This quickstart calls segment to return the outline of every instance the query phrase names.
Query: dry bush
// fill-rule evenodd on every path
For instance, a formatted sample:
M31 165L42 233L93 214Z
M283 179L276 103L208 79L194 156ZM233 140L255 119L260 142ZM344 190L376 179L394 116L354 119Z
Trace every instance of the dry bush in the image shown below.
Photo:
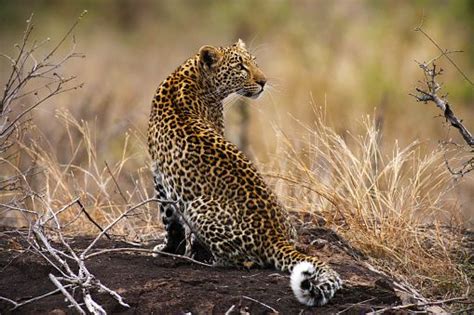
M133 145L142 146L137 151L146 152L139 133L126 134L120 141L120 153L110 158L109 164L98 152L97 143L103 134L97 126L87 121L75 119L69 111L57 110L54 117L48 116L49 125L54 127L54 134L58 134L62 139L61 144L56 143L52 136L36 125L38 113L34 110L54 100L58 102L67 99L71 102L77 96L67 93L82 87L83 83L75 83L76 76L67 74L67 66L72 59L85 57L76 52L76 43L73 32L76 27L87 11L84 11L56 44L48 38L39 42L33 34L35 27L31 16L28 21L19 45L15 43L16 53L13 57L2 55L10 64L10 70L0 102L0 224L15 226L31 226L36 220L54 209L59 209L75 200L79 201L68 211L62 211L59 217L61 225L68 228L66 232L86 234L97 233L99 226L109 223L131 206L148 198L148 193L140 188L147 186L142 184L148 174L145 161L140 160L137 165L128 166L137 159L129 151ZM149 236L143 234L141 230L157 230L150 228L152 213L126 219L115 226L115 231L126 235L130 239ZM122 176L123 168L127 168L126 175ZM134 139L134 144L130 144L130 138Z
M97 153L96 143L97 131L86 122L76 120L67 110L58 110L55 117L61 124L67 136L68 142L62 149L62 156L66 161L61 161L55 154L46 136L41 134L39 130L34 130L38 136L27 143L23 143L22 147L30 159L34 160L37 168L42 170L30 184L33 191L41 191L41 198L31 198L34 204L30 207L39 213L46 212L48 207L59 207L77 198L80 202L74 211L65 211L59 217L62 224L67 226L66 232L77 234L95 234L99 232L98 227L94 225L105 226L111 223L131 206L145 200L151 198L144 187L150 187L151 180L148 166L143 163L132 172L128 164L134 164L136 157L133 152L147 151L141 146L135 149L130 143L130 138L137 138L141 136L132 131L124 136L122 151L120 158L115 161L107 161ZM126 219L116 224L113 231L129 240L141 241L156 237L156 233L160 231L160 222L156 215L157 211L156 205L147 204Z
M349 241L351 245L361 250L377 266L391 274L404 278L430 297L465 293L470 283L463 268L468 266L469 252L462 247L463 233L457 206L448 196L455 183L445 167L443 148L439 148L424 153L424 144L416 141L402 149L396 142L388 148L382 141L376 122L367 117L363 122L365 133L358 135L347 133L340 135L327 125L323 110L315 110L317 118L312 126L304 125L305 135L297 140L290 139L281 132L282 147L287 157L280 158L279 170L269 175L288 205L299 212L315 214Z
M33 13L26 22L26 27L19 43L14 45L15 54L11 56L4 54L0 55L9 65L9 70L0 99L0 203L1 224L17 224L17 216L11 216L9 212L23 206L40 193L31 189L30 182L41 170L37 169L33 160L26 157L20 143L27 140L32 133L32 119L33 113L38 107L60 95L81 88L82 84L75 82L76 76L67 74L64 68L72 59L85 57L81 54L76 52L76 43L72 32L87 11L84 11L60 39L57 43L50 45L50 39L38 40L32 36L34 28ZM67 45L70 40L71 44Z
M135 199L143 197L143 192L138 189L139 175L132 190L123 192L117 181L127 160L128 140L127 136L119 162L101 167L97 155L94 136L87 122L75 120L67 111L58 112L56 118L62 122L69 142L60 149L67 151L69 160L64 162L57 158L54 147L35 125L31 117L34 109L63 93L77 89L83 85L69 84L77 77L64 75L64 66L69 60L83 55L75 53L76 44L72 32L86 11L84 11L57 44L51 48L44 48L50 39L38 42L30 36L33 30L32 15L27 21L27 25L21 43L15 46L18 51L14 58L2 54L10 63L11 69L0 100L0 214L0 224L25 225L28 229L8 232L20 234L29 245L27 249L42 257L56 272L49 273L49 279L57 289L38 296L15 301L0 295L0 300L12 304L10 311L53 294L62 293L79 315L87 313L75 298L77 291L82 291L81 301L91 314L106 314L105 310L92 298L92 292L107 292L123 306L128 307L119 294L106 287L87 270L85 260L99 238L110 233L112 227L117 227L118 232L127 234L128 239L140 234L143 220L146 216L140 216L140 220L120 220L129 215L136 214L138 208L153 200L146 200L136 205L130 205ZM66 242L65 233L83 233L88 231L88 225L101 230L91 244L79 254ZM69 52L63 54L58 51L72 36L72 46ZM118 202L112 195L112 184L122 200ZM53 239L62 244L64 250L56 248ZM85 166L74 160L81 155L80 161L86 161ZM102 228L100 223L106 223L108 227Z

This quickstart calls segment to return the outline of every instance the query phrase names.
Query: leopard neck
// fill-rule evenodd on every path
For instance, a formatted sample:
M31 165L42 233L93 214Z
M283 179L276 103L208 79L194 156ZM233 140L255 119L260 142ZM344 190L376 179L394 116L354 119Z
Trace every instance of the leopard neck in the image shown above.
M223 99L227 96L221 95L209 87L212 83L204 76L197 57L188 60L182 65L160 85L155 97L154 103L157 108L171 106L177 114L190 116L202 121L210 126L223 135L224 131L223 104Z

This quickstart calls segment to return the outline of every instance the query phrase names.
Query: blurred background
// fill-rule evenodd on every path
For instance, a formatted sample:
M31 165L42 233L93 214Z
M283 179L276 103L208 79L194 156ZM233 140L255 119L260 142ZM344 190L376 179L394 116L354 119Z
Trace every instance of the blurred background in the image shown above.
M381 146L390 152L396 143L402 147L416 140L421 141L428 152L443 140L462 142L456 131L448 128L435 105L418 103L410 95L424 76L415 61L427 61L441 54L435 46L413 29L423 22L423 27L444 49L465 51L450 55L469 78L474 79L474 1L466 0L446 1L296 1L283 0L263 1L155 1L133 0L102 1L86 0L54 0L16 1L0 0L0 51L8 55L14 55L14 44L20 41L27 17L33 12L35 28L33 37L39 40L49 37L52 43L59 40L84 9L89 11L74 32L78 51L87 56L68 63L62 71L70 75L77 75L77 83L84 82L84 88L58 96L35 111L33 121L48 140L48 147L60 163L87 164L87 153L74 153L72 142L79 143L80 134L67 131L59 117L66 112L79 122L87 125L92 134L98 160L114 163L123 159L125 138L127 138L128 171L145 166L148 161L145 138L151 99L158 84L179 65L206 44L227 46L242 37L268 78L269 87L264 95L256 100L231 99L226 106L226 133L231 140L237 143L256 161L270 168L282 157L279 135L283 133L291 138L298 154L298 140L303 131L302 124L311 125L315 118L314 106L323 106L327 122L341 135L356 134L365 127L360 120L368 115L375 119L382 136ZM474 130L474 88L445 60L439 60L446 73L441 78L455 112L470 130ZM463 210L468 221L473 219L474 187L472 175L455 188L453 197ZM0 63L0 82L4 82L10 70L9 62L3 59Z

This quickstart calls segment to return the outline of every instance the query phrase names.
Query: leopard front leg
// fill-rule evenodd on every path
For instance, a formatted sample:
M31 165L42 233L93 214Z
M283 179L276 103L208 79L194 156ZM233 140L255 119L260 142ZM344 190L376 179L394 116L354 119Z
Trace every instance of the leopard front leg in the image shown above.
M172 203L160 203L159 207L160 211L160 216L166 231L165 242L155 248L158 250L176 254L185 254L185 230L179 216L177 208L179 205ZM167 192L164 185L161 174L155 170L153 171L154 178L154 184L156 197L161 200L170 200L171 196Z
M188 224L184 224L186 244L185 256L190 257L199 261L210 263L214 263L214 257L211 253L208 248L203 245L196 236L196 235L191 229Z

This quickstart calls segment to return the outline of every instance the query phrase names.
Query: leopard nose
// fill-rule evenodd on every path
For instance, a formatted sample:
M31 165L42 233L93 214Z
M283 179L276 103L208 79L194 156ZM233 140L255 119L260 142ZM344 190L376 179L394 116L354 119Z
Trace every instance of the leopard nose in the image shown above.
M258 84L263 88L265 85L267 81L265 80L267 79L260 79L255 82Z

